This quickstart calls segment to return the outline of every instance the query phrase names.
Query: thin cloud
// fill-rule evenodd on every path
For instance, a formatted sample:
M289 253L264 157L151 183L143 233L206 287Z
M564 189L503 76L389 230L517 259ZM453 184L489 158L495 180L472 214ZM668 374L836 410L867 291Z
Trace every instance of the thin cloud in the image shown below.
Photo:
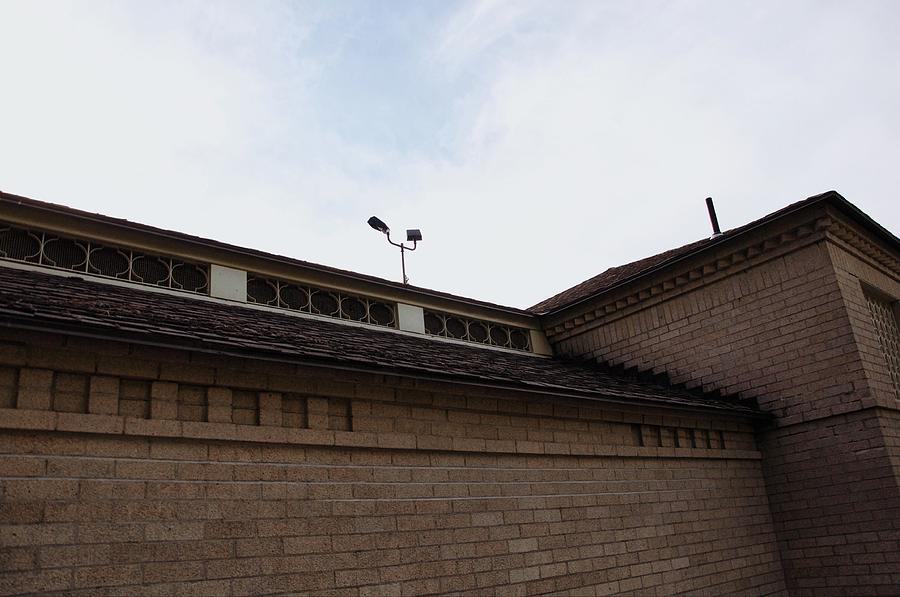
M714 195L723 226L735 226L811 194L835 187L890 229L900 220L892 195L900 176L892 161L900 149L900 81L894 74L900 44L893 33L900 23L897 3L651 2L481 2L384 7L370 3L36 3L0 2L0 66L6 88L0 96L0 188L348 269L398 279L398 255L364 224L375 213L396 229L420 227L426 239L407 263L412 283L517 306L526 306L609 267L709 235L702 198Z

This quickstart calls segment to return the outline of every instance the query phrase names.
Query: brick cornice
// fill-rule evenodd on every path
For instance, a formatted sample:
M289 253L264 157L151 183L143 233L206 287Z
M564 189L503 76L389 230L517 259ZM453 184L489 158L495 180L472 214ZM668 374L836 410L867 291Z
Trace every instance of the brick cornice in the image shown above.
M779 256L826 238L826 232L835 227L837 221L832 217L821 213L787 229L776 232L748 244L738 245L728 253L711 254L703 261L699 256L687 267L673 268L664 276L658 275L639 280L617 293L610 292L608 297L599 296L582 310L559 320L546 324L545 333L550 341L559 341L585 332L604 324L655 304L693 290Z
M900 261L889 252L883 249L881 245L873 240L848 222L838 217L830 217L827 229L827 237L833 241L838 241L843 245L853 250L862 258L896 276L900 276Z

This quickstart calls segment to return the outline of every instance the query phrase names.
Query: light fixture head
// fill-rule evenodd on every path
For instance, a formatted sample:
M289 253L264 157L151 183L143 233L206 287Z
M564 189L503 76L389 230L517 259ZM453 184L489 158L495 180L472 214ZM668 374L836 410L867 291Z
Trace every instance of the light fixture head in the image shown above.
M414 241L412 242L422 241L422 235L420 229L407 229L407 241Z
M373 216L368 219L368 224L374 229L384 234L389 234L390 230L388 226L381 220L375 216Z

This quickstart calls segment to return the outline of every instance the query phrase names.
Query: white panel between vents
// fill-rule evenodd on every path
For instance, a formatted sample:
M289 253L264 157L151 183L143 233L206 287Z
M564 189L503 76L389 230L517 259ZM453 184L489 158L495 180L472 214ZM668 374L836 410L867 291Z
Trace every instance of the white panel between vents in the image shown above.
M421 307L399 303L397 304L399 329L423 334L425 333L424 312Z
M534 330L530 330L530 336L532 351L537 354L552 356L553 353L552 348L547 339L545 334L541 331Z
M247 301L247 272L243 270L239 270L213 264L210 267L210 295L213 297L243 302Z

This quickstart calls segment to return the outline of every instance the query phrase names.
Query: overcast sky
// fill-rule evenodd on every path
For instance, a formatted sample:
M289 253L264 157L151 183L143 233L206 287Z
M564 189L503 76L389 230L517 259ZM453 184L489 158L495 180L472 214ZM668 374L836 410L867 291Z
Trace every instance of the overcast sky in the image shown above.
M425 240L406 262L412 284L525 308L608 268L710 235L703 199L714 196L722 228L736 227L812 194L835 189L896 234L900 220L900 1L665 1L421 1L217 2L0 0L0 190L397 280L400 255L364 222L375 213L403 237L405 228L421 228Z

